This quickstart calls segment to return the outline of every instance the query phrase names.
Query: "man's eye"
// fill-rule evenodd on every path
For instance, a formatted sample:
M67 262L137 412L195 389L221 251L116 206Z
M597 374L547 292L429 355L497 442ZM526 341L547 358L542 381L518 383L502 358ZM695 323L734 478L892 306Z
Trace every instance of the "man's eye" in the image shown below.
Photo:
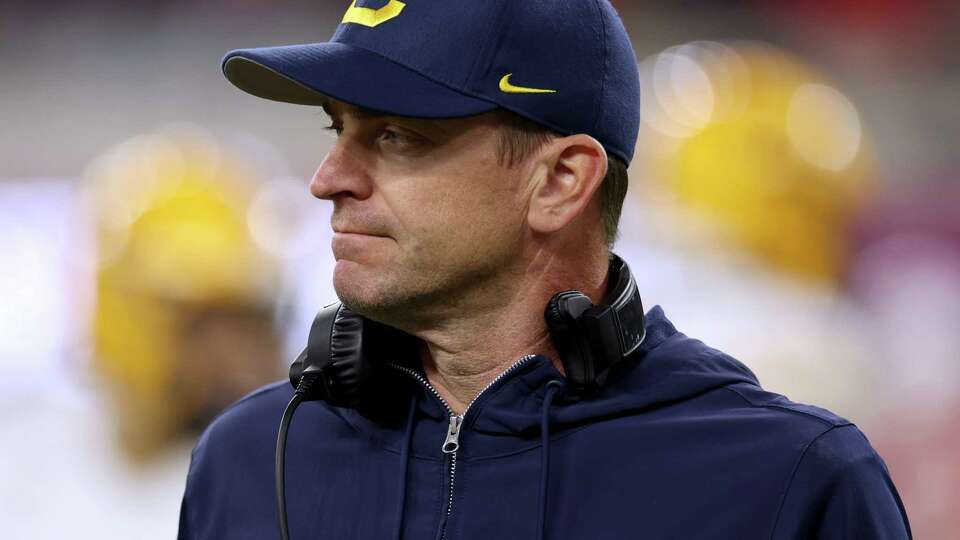
M343 127L339 125L335 124L331 124L331 125L324 128L327 131L335 133L338 138L343 132Z
M407 135L393 129L388 128L384 128L381 132L378 138L380 141L392 144L402 144L410 139Z
M389 145L400 148L406 149L415 147L419 145L420 141L416 136L399 130L387 127L382 129L377 138L379 143Z

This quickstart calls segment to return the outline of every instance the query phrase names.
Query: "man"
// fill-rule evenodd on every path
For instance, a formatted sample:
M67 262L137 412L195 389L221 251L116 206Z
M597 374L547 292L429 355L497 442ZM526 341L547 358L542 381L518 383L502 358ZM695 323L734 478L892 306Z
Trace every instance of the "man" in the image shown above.
M545 306L558 291L580 290L596 304L606 303L614 282L609 259L639 124L639 85L633 50L619 18L606 0L443 2L353 2L330 43L229 52L224 61L224 74L243 90L268 99L325 106L339 138L310 183L312 194L334 203L335 287L345 306L416 341L415 350L384 342L377 362L399 367L388 391L361 410L318 402L306 404L289 431L286 496L291 538L521 539L650 538L909 538L906 516L884 464L854 425L830 413L763 391L745 365L676 331L659 307L649 312L641 346L609 369L597 391L576 399L544 317ZM208 429L195 448L181 515L181 539L276 537L273 457L278 420L294 389L281 382L254 393L226 411Z

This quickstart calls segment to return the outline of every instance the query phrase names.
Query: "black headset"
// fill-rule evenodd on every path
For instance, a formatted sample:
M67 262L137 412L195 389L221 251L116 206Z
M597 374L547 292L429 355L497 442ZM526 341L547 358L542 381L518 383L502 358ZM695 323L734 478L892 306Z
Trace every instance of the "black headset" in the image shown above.
M306 348L290 367L290 380L296 391L283 414L278 435L275 459L276 492L281 540L289 540L285 498L285 450L288 429L294 412L301 402L323 400L334 406L381 412L387 408L374 406L390 399L398 393L397 370L388 370L388 360L416 359L420 344L417 339L399 330L368 319L337 302L323 308L314 319ZM645 317L637 285L625 262L612 254L610 265L610 286L602 304L594 306L587 296L577 290L557 293L548 303L544 315L549 332L564 367L567 383L565 398L571 400L586 399L604 383L611 367L637 350L645 338Z
M341 304L337 303L326 307L318 313L312 325L307 346L290 367L290 381L296 389L306 375L317 380L304 392L303 401L323 400L335 406L358 408L375 401L385 391L388 377L385 358L415 358L418 342L403 332L365 318ZM579 291L567 291L556 294L546 306L545 321L564 368L568 387L566 395L573 398L587 397L602 385L612 366L634 352L645 338L645 317L637 285L625 262L615 255L611 258L609 291L602 304L594 306L589 298Z

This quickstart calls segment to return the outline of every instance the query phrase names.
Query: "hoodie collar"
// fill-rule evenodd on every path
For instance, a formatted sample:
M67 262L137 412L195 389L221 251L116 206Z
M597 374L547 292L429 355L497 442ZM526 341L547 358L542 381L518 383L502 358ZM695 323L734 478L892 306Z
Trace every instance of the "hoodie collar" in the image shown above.
M519 405L521 410L539 410L545 385L552 380L564 381L563 375L558 371L551 360L547 356L537 355L526 361L523 366L504 377L485 391L471 406L466 419L471 427L489 402L504 416L509 417L513 415L509 411ZM677 332L675 328L665 315L660 305L653 307L646 315L646 337L631 357L617 365L621 369L624 364L635 363ZM435 420L444 420L451 414L439 397L431 394L430 390L422 383L417 386L422 394L418 407L421 413ZM420 365L406 367L426 380ZM494 432L500 432L493 426L486 426ZM508 426L503 426L507 431L511 431ZM517 411L521 416L526 413ZM487 422L481 422L481 428Z
M555 403L554 424L561 429L567 429L609 418L633 414L646 409L695 396L716 388L740 382L758 384L756 378L746 366L731 357L677 331L658 305L647 313L647 336L640 348L631 357L613 366L606 382L597 394L586 400L572 402L562 399L562 390ZM465 428L492 434L536 434L539 429L542 404L547 383L553 380L563 381L563 377L548 358L539 355L488 390L472 405L465 419Z

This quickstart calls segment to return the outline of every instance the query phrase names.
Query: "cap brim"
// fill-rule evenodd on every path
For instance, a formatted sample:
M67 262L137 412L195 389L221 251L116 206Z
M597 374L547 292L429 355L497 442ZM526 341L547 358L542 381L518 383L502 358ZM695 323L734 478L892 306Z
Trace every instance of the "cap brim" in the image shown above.
M321 105L327 97L353 105L395 115L428 118L442 118L470 116L494 110L498 106L491 102L466 95L368 50L342 43L329 42L322 43L236 50L230 52L223 58L222 69L227 79L241 90L259 97L276 101L307 105Z

